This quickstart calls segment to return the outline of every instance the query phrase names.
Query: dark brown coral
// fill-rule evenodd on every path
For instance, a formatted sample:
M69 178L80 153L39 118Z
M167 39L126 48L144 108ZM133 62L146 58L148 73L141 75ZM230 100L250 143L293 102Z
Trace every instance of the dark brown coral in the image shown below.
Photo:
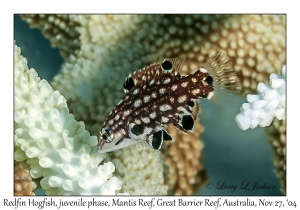
M34 195L36 194L32 191L36 188L36 186L35 182L33 182L29 174L29 171L21 168L19 167L19 163L15 161L14 172L14 195L17 196L21 196Z

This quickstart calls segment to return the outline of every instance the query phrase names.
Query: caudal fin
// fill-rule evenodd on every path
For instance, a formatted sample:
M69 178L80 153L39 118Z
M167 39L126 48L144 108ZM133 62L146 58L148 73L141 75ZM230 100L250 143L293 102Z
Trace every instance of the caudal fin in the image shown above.
M237 95L241 92L241 85L238 77L234 68L233 64L228 56L225 52L221 51L212 57L206 62L202 68L205 69L212 78L212 85L214 89L213 95L210 100L217 103L228 105L235 105L238 103L238 99Z

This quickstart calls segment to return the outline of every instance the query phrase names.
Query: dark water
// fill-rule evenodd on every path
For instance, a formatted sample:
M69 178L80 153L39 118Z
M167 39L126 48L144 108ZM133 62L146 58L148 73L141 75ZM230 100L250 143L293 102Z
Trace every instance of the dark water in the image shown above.
M51 47L50 41L43 36L40 30L36 29L30 29L28 24L24 21L18 15L14 15L14 39L16 43L21 49L21 54L27 59L29 68L34 68L42 79L46 79L48 81L52 81L54 76L60 69L63 60L59 53L58 49Z

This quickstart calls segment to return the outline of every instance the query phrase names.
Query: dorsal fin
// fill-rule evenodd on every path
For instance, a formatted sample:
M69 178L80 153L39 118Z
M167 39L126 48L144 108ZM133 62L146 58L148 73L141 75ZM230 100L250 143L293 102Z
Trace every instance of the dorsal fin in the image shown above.
M181 55L183 56L181 56L174 58L166 58L162 61L161 68L165 73L170 72L168 71L175 73L175 72L180 73L180 71L185 60L185 56ZM167 60L168 61L171 63L172 67L172 69L170 70L165 70L164 68L164 64Z
M234 68L233 64L228 56L225 52L221 51L215 55L206 62L202 68L205 69L212 78L211 79L212 81L207 82L211 82L214 89L214 95L210 99L211 101L222 104L229 105L234 105L239 101L237 96L241 90L241 85L238 77Z

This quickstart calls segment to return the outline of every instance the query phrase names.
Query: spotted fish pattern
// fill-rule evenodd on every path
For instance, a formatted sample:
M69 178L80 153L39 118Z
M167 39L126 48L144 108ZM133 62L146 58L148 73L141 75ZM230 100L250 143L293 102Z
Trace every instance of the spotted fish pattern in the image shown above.
M105 121L100 131L98 150L100 153L114 151L141 142L147 142L154 149L159 150L164 141L172 141L173 139L165 129L170 124L172 124L184 133L193 132L200 108L200 99L205 98L215 102L226 103L231 101L233 95L239 93L241 89L241 85L231 62L229 58L225 52L219 52L207 61L204 65L192 74L184 76L180 76L180 71L185 59L183 56L176 58L166 58L160 63L155 63L134 73L129 75L125 80L123 86L125 94L121 101L114 108Z

